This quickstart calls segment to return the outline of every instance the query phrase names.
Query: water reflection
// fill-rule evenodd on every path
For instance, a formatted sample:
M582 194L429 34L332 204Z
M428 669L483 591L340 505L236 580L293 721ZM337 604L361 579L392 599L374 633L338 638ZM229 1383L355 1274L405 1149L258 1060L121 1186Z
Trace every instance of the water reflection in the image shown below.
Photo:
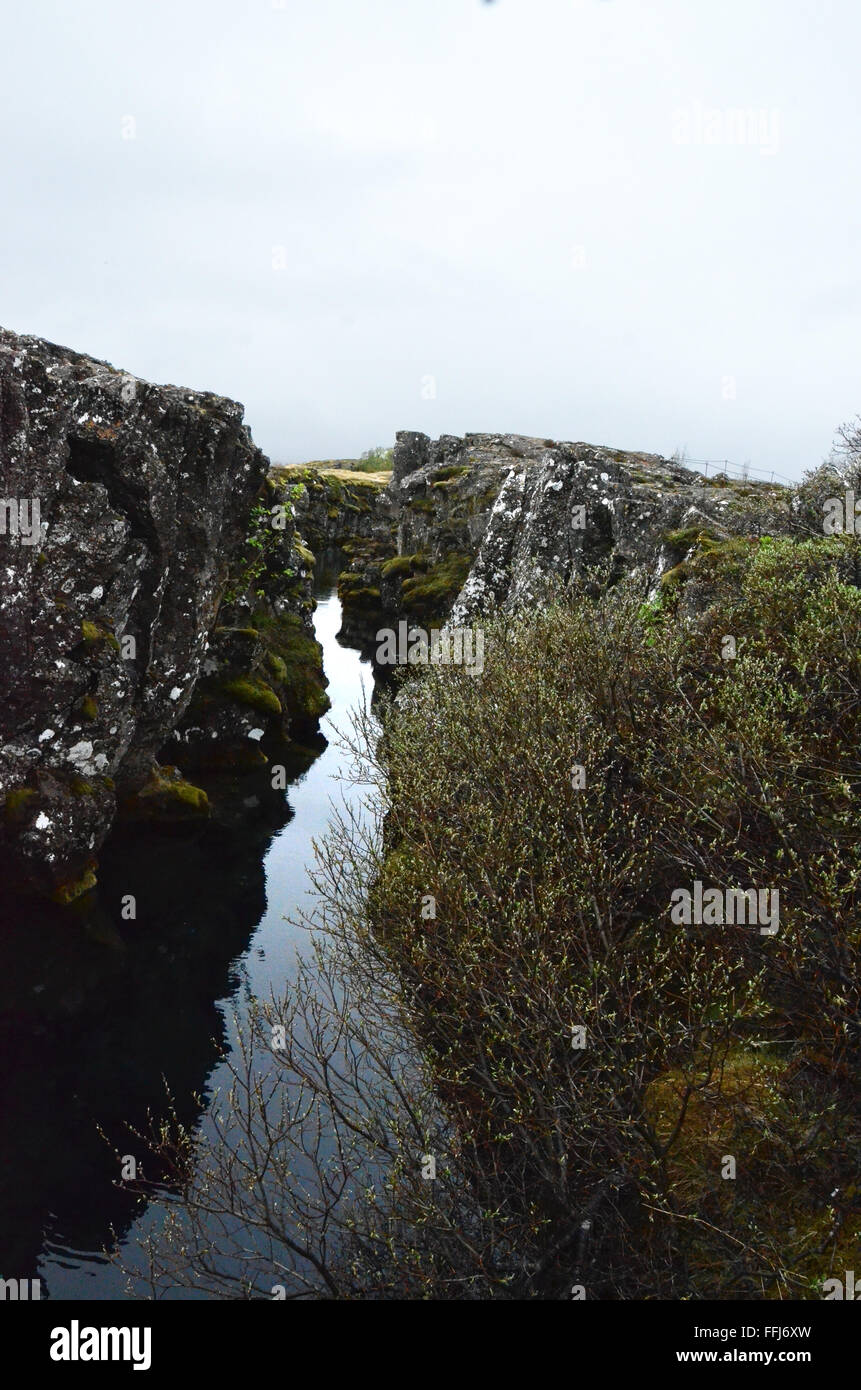
M114 833L102 854L97 909L77 924L49 907L6 908L0 919L0 1275L43 1279L43 1297L120 1297L124 1281L98 1254L113 1228L130 1239L142 1215L131 1196L113 1186L118 1165L97 1127L124 1152L129 1148L126 1125L145 1127L147 1110L163 1113L166 1080L183 1120L197 1115L196 1091L206 1099L217 1080L219 1048L231 1010L247 989L265 995L284 986L295 960L297 934L283 919L308 905L312 842L324 834L333 798L339 797L343 754L334 740L316 747L268 749L270 760L286 764L289 792L273 791L267 768L245 773L214 799L222 810L202 831L169 837L137 828ZM335 570L322 567L315 623L322 644L332 709L322 729L329 736L371 688L370 669L356 651L339 645L340 607L333 591ZM129 893L136 898L136 921L121 921L120 900Z

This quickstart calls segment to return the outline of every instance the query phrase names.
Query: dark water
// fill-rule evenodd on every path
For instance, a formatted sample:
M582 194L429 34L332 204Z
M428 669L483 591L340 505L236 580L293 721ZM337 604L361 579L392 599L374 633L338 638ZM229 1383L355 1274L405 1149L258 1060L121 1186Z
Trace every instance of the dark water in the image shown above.
M308 870L313 863L312 840L324 836L332 803L349 794L340 778L346 756L334 741L321 739L315 749L268 749L271 761L286 764L289 790L273 792L267 768L236 778L226 810L200 834L116 833L104 850L99 871L99 910L82 920L62 920L51 910L7 911L0 919L0 1278L42 1278L42 1297L103 1299L123 1296L124 1279L100 1254L113 1228L129 1249L148 1222L147 1210L114 1184L119 1175L113 1146L134 1153L126 1125L145 1127L147 1112L164 1113L166 1081L183 1119L193 1121L200 1112L192 1096L211 1097L218 1083L220 1049L232 1014L252 992L266 996L289 981L303 934L283 919L311 906ZM332 708L321 730L330 740L347 725L348 712L372 691L371 669L355 649L339 644L340 609L331 572L320 576L315 624L322 646ZM126 893L136 896L136 921L122 922L119 904Z

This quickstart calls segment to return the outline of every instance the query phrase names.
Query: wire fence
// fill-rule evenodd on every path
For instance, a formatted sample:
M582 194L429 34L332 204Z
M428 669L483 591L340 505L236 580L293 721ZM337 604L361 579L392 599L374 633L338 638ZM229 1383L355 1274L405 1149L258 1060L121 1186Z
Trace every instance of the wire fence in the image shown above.
M710 469L714 470L714 475L720 473L738 480L763 481L792 486L793 480L773 470L756 468L748 463L737 464L729 460L718 460L698 459L682 456L677 460L684 466L694 466L708 478Z

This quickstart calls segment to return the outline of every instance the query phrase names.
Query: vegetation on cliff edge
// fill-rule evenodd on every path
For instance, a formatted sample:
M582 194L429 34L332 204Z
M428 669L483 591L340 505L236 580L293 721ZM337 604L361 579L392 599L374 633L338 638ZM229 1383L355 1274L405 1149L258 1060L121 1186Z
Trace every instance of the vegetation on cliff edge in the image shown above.
M861 1225L859 1061L861 592L853 583L858 541L843 537L746 545L724 572L712 547L691 558L683 592L700 585L695 615L671 592L655 608L633 580L487 625L481 679L456 666L427 667L388 706L379 742L369 716L355 743L373 793L371 822L344 813L320 851L317 951L286 999L260 1006L223 1110L225 1142L155 1135L182 1195L152 1253L151 1279L214 1287L208 1217L219 1211L235 1230L239 1277L220 1281L219 1291L258 1297L278 1281L289 1292L338 1297L497 1297L742 1298L814 1296L830 1273L853 1267ZM678 926L669 914L673 894L696 884L779 892L779 930L771 936L750 925Z

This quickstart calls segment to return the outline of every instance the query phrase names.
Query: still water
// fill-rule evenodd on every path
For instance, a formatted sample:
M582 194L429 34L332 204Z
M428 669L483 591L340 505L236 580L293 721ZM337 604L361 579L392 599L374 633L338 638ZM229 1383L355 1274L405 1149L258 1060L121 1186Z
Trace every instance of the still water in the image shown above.
M38 909L0 914L0 1278L41 1278L43 1298L122 1298L126 1280L101 1255L113 1228L130 1251L148 1219L128 1194L114 1186L119 1174L113 1147L133 1153L126 1125L145 1127L147 1111L164 1113L166 1081L185 1122L196 1119L195 1092L211 1100L221 1069L218 1044L231 1034L230 1017L252 993L267 997L289 980L304 933L284 920L313 907L309 871L313 864L313 841L324 837L332 806L357 793L342 780L347 756L338 745L337 730L348 728L350 710L370 698L373 681L370 663L338 640L341 616L333 571L320 574L314 622L322 647L332 709L323 721L317 748L288 747L270 758L287 765L288 791L273 791L267 768L242 775L226 810L194 837L117 831L105 848L100 867L99 912L73 925ZM136 921L122 922L119 907L124 894L136 896Z

